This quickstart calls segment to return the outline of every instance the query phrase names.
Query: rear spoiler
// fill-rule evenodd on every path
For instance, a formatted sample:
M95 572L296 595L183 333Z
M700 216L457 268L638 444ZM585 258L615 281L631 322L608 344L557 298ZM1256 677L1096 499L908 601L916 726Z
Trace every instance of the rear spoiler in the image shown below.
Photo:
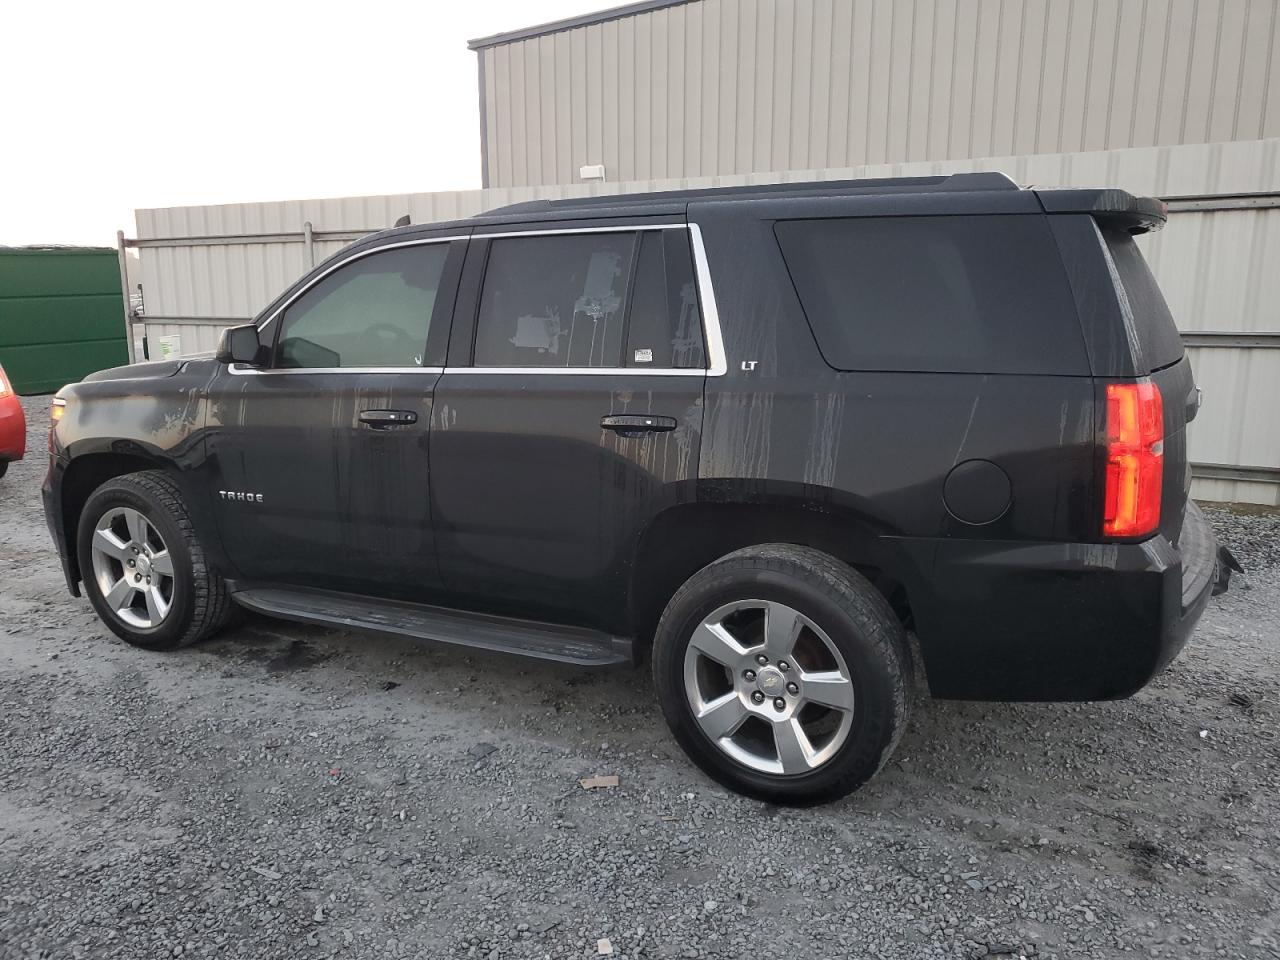
M1102 221L1110 222L1122 227L1134 234L1157 230L1165 225L1167 218L1167 204L1156 198L1135 196L1121 189L1046 189L1035 191L1046 213L1087 213Z

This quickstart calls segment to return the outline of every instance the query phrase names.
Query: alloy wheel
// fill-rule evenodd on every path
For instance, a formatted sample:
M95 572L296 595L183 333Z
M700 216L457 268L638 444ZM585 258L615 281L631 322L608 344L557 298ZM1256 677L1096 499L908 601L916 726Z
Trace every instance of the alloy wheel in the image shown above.
M684 678L687 699L697 724L716 747L739 763L762 773L791 776L810 773L832 758L849 737L856 694L846 661L830 637L813 620L784 603L754 599L734 602L712 612L694 631L685 653Z
M154 525L139 511L130 507L116 506L106 511L95 525L91 545L93 575L104 601L116 617L133 628L148 629L158 627L168 615L172 607L175 586L173 560L163 539Z

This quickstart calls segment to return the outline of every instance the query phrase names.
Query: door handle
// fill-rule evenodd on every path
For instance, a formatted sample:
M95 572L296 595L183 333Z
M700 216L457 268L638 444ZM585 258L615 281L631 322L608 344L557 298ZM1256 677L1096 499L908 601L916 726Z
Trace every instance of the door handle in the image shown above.
M360 422L366 424L375 429L385 429L390 427L417 423L418 416L414 411L402 410L364 410L359 415Z
M625 436L636 435L646 432L666 432L674 430L677 425L676 419L672 417L649 415L610 415L602 417L600 422L602 428L617 431Z

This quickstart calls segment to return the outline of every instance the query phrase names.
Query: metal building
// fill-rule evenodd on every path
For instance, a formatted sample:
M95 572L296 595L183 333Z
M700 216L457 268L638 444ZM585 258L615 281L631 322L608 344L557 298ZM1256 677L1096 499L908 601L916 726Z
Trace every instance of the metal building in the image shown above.
M183 355L212 351L220 328L249 319L293 279L347 242L409 214L415 223L456 218L530 198L787 180L924 175L998 169L1022 184L1119 187L1169 201L1169 227L1140 240L1184 335L1206 403L1188 436L1197 498L1280 505L1280 259L1280 0L648 0L602 13L471 42L478 53L485 190L137 211L139 265L127 288L142 284L145 315L135 318L134 332Z
M601 165L608 180L646 180L834 167L1262 139L1280 135L1280 4L1275 0L646 0L604 12L472 41L479 62L484 186L504 187L578 182L582 167Z

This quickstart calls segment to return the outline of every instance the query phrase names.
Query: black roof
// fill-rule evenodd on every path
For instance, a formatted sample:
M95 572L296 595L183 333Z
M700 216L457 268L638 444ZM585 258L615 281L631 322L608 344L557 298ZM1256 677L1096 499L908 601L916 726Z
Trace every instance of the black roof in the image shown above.
M1021 188L1002 172L973 172L945 176L791 182L625 194L604 194L572 198L532 200L494 208L471 217L453 221L411 225L384 230L356 242L360 246L394 237L404 238L483 226L529 223L561 219L581 220L686 215L690 203L711 201L794 200L808 208L808 201L833 198L902 196L903 203L916 207L930 195L963 201L976 212L1077 212L1115 221L1134 233L1161 228L1167 215L1162 201L1133 195L1119 189L1061 189Z
M604 194L572 198L531 200L485 211L479 218L543 212L556 213L584 208L607 207L613 209L687 204L694 201L748 199L779 199L810 196L849 196L911 192L1017 190L1018 186L1003 173L979 172L943 176L789 182L731 186L626 194Z

